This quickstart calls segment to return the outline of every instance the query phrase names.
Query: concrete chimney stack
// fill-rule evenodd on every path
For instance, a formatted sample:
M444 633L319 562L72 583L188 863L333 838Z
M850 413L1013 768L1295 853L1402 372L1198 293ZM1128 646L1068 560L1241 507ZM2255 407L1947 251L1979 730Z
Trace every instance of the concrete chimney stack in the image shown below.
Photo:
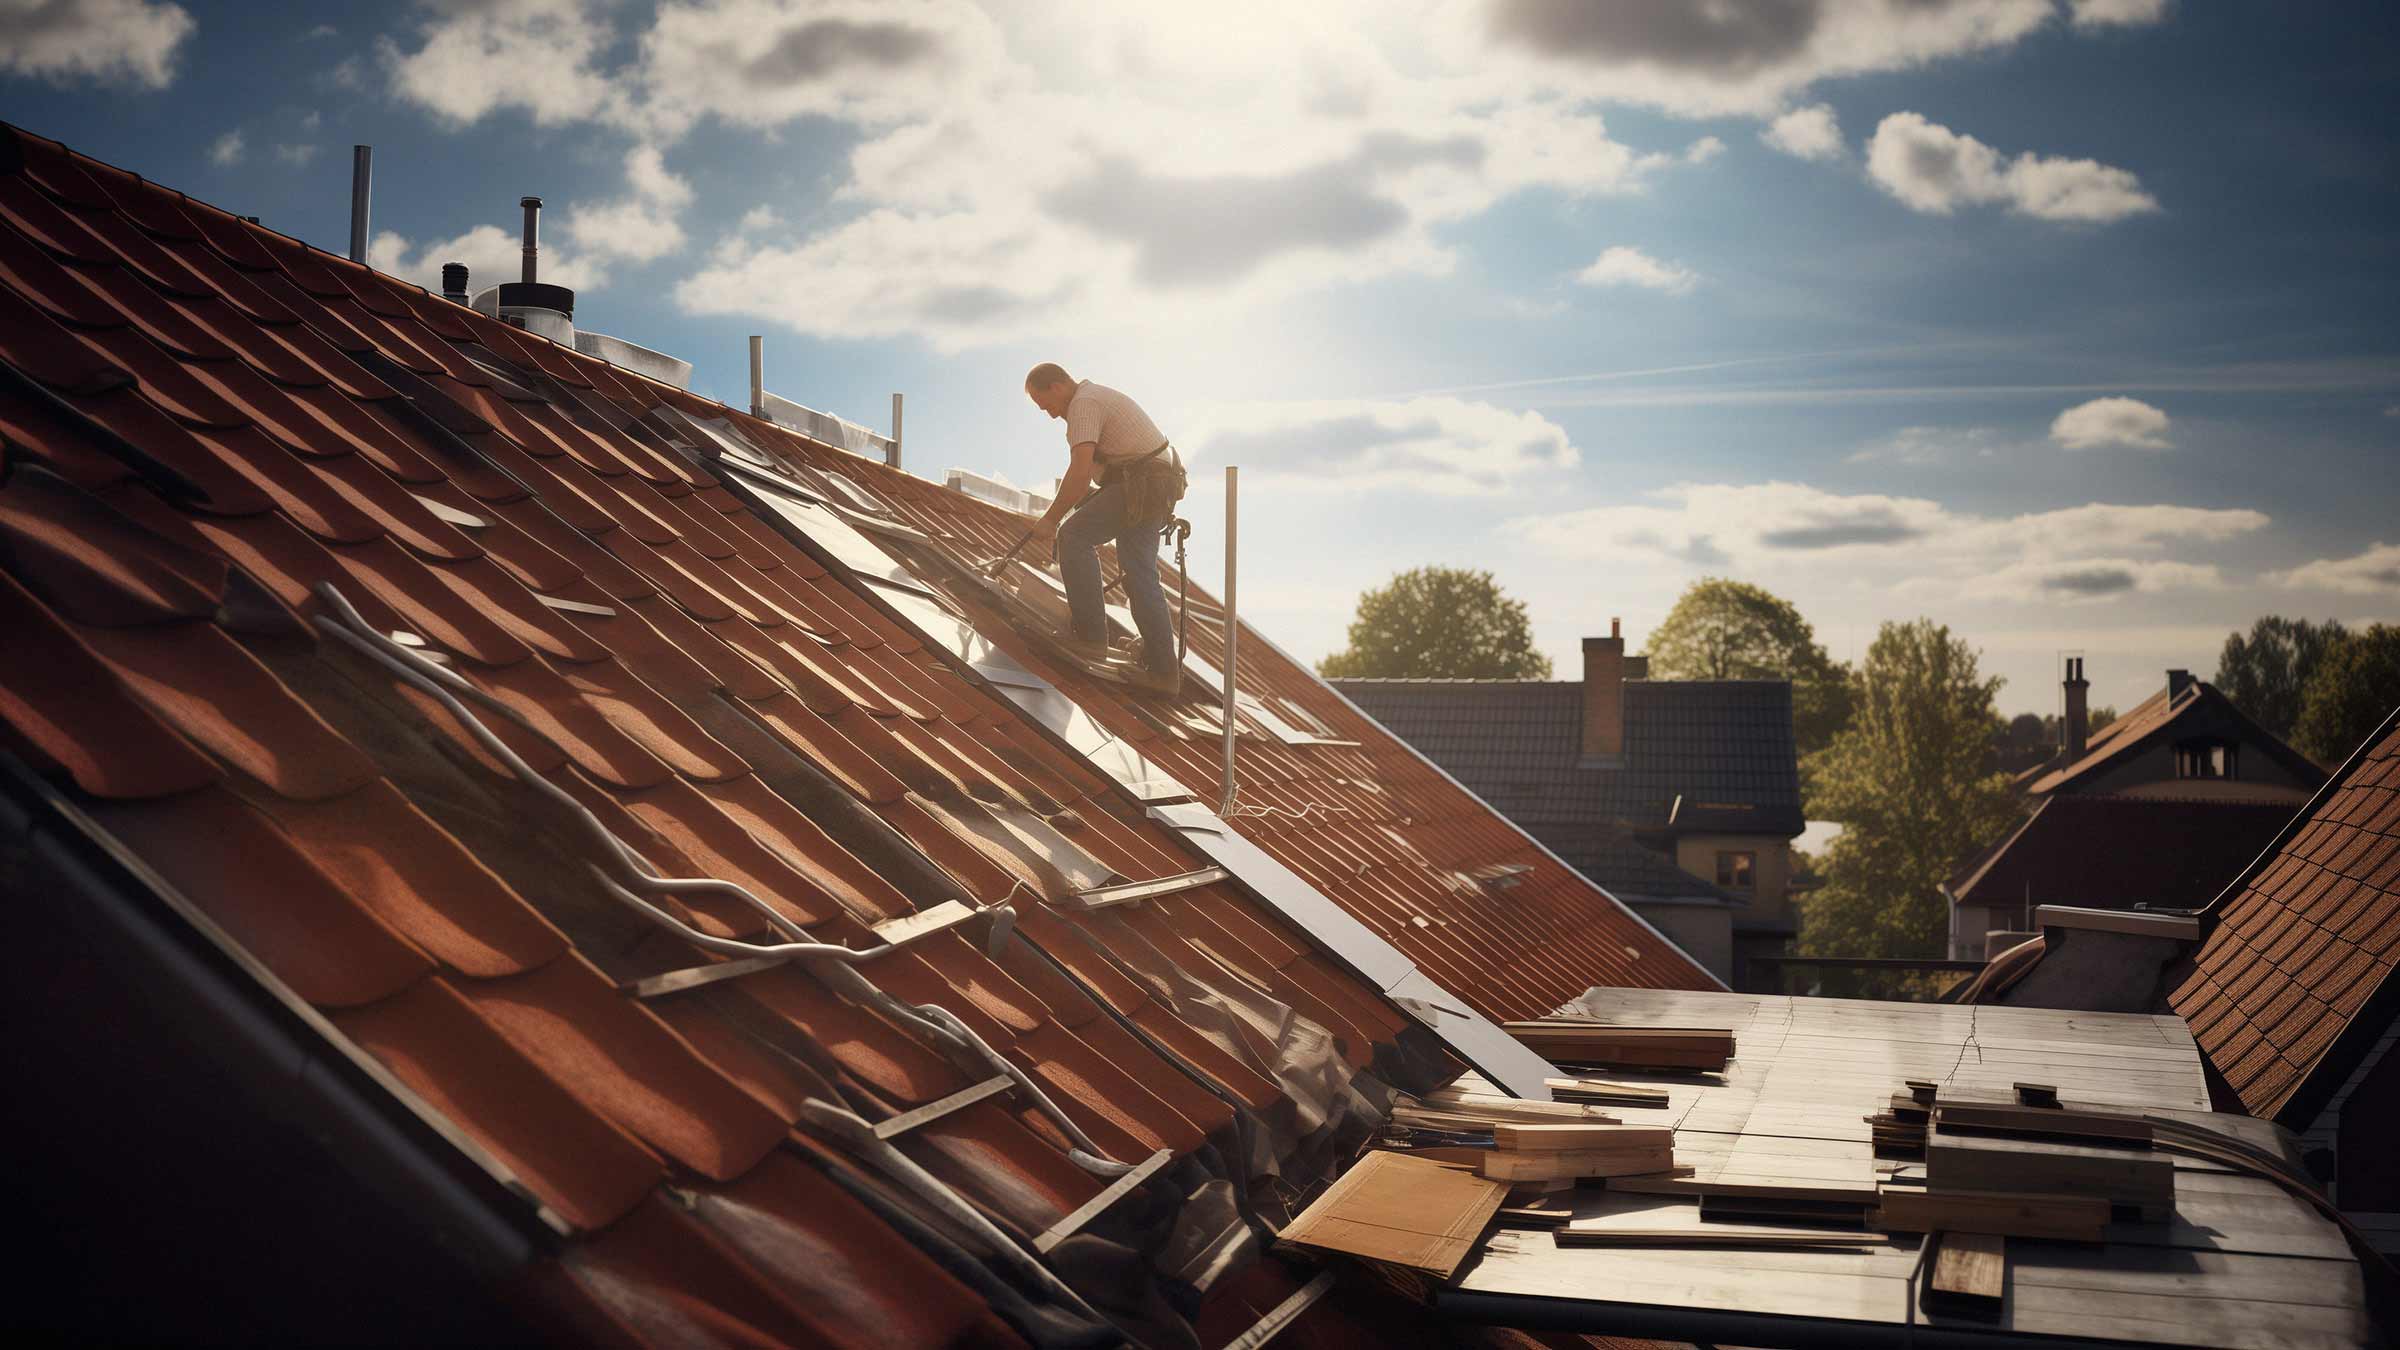
M2084 676L2084 658L2072 657L2067 659L2067 676L2063 683L2064 695L2064 717L2062 729L2066 762L2071 763L2083 757L2087 747L2089 725L2088 708L2088 682Z
M1583 638L1583 719L1582 754L1585 759L1621 757L1624 751L1624 700L1625 656L1620 620L1612 618L1610 636Z

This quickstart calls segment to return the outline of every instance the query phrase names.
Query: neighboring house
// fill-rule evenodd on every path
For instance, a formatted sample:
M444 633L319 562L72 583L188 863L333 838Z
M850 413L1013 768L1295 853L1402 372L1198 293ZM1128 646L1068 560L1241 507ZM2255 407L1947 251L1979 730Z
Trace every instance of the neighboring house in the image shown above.
M2309 1168L2343 1211L2385 1251L2400 1251L2400 1164L2389 1143L2400 1130L2400 1056L2389 1053L2399 1035L2400 983L2390 977L2400 958L2400 711L2396 711L2250 864L2195 916L2149 915L2054 909L2036 915L2043 935L1997 960L1968 995L1972 1001L2100 1011L2171 1011L2185 1019L2204 1056L2215 1106L2274 1121L2304 1138Z
M2182 669L2169 669L2163 689L2087 737L2088 689L2082 658L2069 658L2065 680L2064 744L2050 761L2020 774L2017 781L2029 796L2112 793L2122 795L2286 802L2295 807L2326 780L2323 768L2249 717L2213 686Z
M1335 688L1553 851L1669 935L1695 957L1740 989L1750 957L1781 955L1796 932L1791 842L1803 828L1788 681L1653 681L1644 656L1627 656L1615 621L1609 638L1584 638L1581 681L1358 679L1332 681Z
M2182 911L2203 906L2269 843L2325 776L2320 767L2244 714L2212 686L2181 670L2168 670L2162 690L2087 737L2087 683L2081 658L2069 658L2064 684L2063 744L2048 762L2023 771L2016 780L2027 796L2028 814L2009 832L1961 865L1940 888L1950 907L1950 957L1974 961L2025 938L2034 911L2044 904Z

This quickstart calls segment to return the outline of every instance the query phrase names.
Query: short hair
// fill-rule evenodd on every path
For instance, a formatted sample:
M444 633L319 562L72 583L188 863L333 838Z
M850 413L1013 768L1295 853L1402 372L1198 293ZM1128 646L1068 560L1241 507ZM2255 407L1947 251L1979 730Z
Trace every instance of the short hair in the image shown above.
M1026 376L1025 385L1028 390L1048 387L1062 382L1071 383L1072 379L1062 367L1056 363L1044 362L1033 367Z

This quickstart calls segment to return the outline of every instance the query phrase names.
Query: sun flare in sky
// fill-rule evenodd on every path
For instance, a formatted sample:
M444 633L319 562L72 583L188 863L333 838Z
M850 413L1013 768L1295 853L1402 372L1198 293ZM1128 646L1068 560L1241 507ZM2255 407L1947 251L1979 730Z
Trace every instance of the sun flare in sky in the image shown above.
M1194 569L1212 583L1221 565L1219 464L1241 464L1244 615L1303 659L1339 647L1358 591L1426 562L1487 568L1530 606L1539 643L1572 676L1578 638L1622 616L1634 647L1696 577L1739 576L1795 600L1837 657L1857 657L1881 620L1933 616L1981 647L2007 712L2053 708L2059 655L2085 653L2096 702L2130 706L2178 666L2209 674L2224 634L2267 612L2364 622L2400 613L2400 95L2400 24L2388 5L2224 6L2185 0L1730 0L1716 4L1477 0L1081 6L1055 3L475 0L386 5L0 0L0 117L326 248L347 247L350 145L376 146L371 261L429 286L449 261L488 281L515 274L518 196L546 198L544 279L578 289L577 322L693 361L696 390L741 403L748 334L764 334L771 390L879 426L892 390L908 394L908 464L1046 485L1065 450L1017 384L1042 359L1132 392L1193 460Z

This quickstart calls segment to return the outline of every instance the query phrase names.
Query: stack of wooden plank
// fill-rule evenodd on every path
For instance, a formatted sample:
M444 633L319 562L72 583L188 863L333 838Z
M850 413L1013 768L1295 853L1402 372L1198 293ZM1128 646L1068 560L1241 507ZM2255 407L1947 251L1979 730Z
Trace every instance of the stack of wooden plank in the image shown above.
M1500 1124L1494 1128L1494 1148L1477 1159L1477 1172L1484 1177L1508 1181L1547 1181L1668 1172L1673 1166L1673 1131L1667 1127L1608 1124Z
M1660 1070L1721 1071L1736 1052L1733 1033L1722 1029L1626 1027L1567 1017L1552 1017L1534 1021L1506 1023L1504 1028L1529 1048L1553 1062Z
M1922 1182L1886 1181L1870 1221L1885 1229L2097 1242L2116 1208L2153 1223L2170 1217L2174 1194L2173 1159L2152 1149L2152 1125L2134 1116L2059 1106L2054 1090L2025 1084L2012 1101L1945 1095L1928 1084L1913 1084L1892 1096L1890 1110L1872 1116L1878 1147L1925 1159Z
M1377 1151L1368 1153L1280 1233L1282 1241L1350 1254L1448 1278L1471 1251L1509 1192L1508 1185L1410 1154Z

